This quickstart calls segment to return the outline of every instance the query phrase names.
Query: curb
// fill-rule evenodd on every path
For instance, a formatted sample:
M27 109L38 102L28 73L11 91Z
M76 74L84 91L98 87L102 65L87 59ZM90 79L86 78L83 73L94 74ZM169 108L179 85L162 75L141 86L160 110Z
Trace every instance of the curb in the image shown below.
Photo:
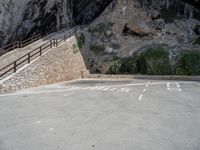
M175 80L192 81L200 81L200 76L185 76L169 75L162 75L164 76L158 75L114 75L98 74L91 74L87 76L87 78L102 79L108 78L109 79L140 79L157 80Z

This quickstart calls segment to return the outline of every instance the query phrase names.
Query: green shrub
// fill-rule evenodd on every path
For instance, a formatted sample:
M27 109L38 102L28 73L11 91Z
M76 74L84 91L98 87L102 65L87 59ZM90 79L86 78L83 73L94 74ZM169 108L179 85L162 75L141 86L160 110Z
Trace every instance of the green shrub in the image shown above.
M73 48L72 46L73 50L74 55L75 54L78 53L80 49L79 48L78 44L73 44Z
M119 58L115 58L115 60L114 58L109 67L108 73L111 74L117 74L122 73L120 71L122 63L120 59Z
M120 73L127 74L134 74L138 73L137 63L136 58L132 57L126 57L128 58L124 58L120 61L122 61L120 69Z
M185 51L181 53L176 64L176 74L179 75L200 75L200 52L198 51L189 51L191 52L187 51L187 52Z
M126 58L114 58L109 67L109 69L108 73L117 74L133 74L137 73L137 66L136 59L133 57L128 57Z
M138 71L143 74L161 75L171 74L171 65L169 57L169 52L162 48L150 48L141 53L138 57L137 62L138 67Z
M79 49L82 49L85 44L85 37L83 33L81 33L81 34L77 36L77 44Z
M95 54L99 54L105 51L105 46L104 45L90 44L90 47L89 45L91 52L92 50Z

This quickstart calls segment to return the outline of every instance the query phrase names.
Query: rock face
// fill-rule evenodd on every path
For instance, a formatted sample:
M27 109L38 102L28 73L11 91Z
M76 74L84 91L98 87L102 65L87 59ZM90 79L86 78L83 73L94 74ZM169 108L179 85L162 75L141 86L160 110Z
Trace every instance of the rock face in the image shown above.
M105 1L101 0L1 0L0 3L0 46L4 45L17 39L21 39L26 38L31 35L42 32L50 32L54 31L62 26L66 25L69 23L87 23L97 17L112 0Z
M95 22L91 24L89 28L84 34L86 38L86 44L83 49L83 53L86 53L88 57L86 59L88 62L87 66L90 68L91 72L100 72L104 73L107 72L110 62L116 57L126 57L130 56L137 51L141 51L147 48L152 47L162 47L170 51L170 56L173 61L181 50L195 50L200 49L200 46L196 43L198 43L200 27L200 18L199 1L173 0L115 0L110 4L102 14Z

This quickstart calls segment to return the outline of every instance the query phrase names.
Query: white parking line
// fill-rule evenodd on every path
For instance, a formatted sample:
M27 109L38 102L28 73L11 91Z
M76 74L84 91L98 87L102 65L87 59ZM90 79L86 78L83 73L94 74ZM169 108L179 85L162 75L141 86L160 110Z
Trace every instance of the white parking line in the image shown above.
M195 82L194 84L198 85L199 87L200 85L200 83Z
M143 95L147 90L147 89L150 85L151 84L150 81L148 81L145 86L147 88L143 89L142 93L139 97L138 99L139 101L142 100L143 96Z
M146 85L146 87L149 87L150 83L150 81L148 81Z
M147 84L145 83L139 83L135 84L127 84L115 85L111 85L108 87L120 87L133 86L142 86Z
M146 91L146 89L144 89L143 92L144 94Z
M138 99L139 101L142 100L143 95L140 95Z
M91 90L97 90L105 88L101 86L99 86L91 88Z
M41 121L37 121L34 123L39 124L41 123Z
M70 93L66 94L65 93L64 97L69 96L75 93L73 92Z
M178 83L176 83L177 87L180 88L180 84Z
M111 91L115 91L119 88L118 87L122 87L137 86L146 86L144 90L143 89L143 93L146 92L148 87L152 85L158 85L167 84L167 90L174 91L182 91L180 84L194 84L198 86L200 86L200 83L198 82L189 82L185 81L175 82L152 82L148 81L147 83L124 84L118 85L112 85L102 86L102 84L98 86L82 87L80 86L61 86L58 88L55 87L57 86L55 85L50 86L52 85L45 87L44 85L44 89L50 87L48 88L57 88L54 90L54 89L42 91L41 90L33 91L36 89L34 88L27 90L16 92L18 93L4 94L0 95L0 97L10 96L14 96L26 94L38 94L53 93L69 91L80 90L102 90L107 91L105 90ZM119 89L118 92L121 91L129 92L131 90L121 90ZM60 88L62 87L62 89ZM177 89L174 89L175 88Z
M97 90L101 90L105 88L105 86L102 86L97 89Z
M130 89L125 88L121 88L120 91L123 92L128 92L126 93L130 92Z
M82 90L92 89L92 87L83 87L81 88L82 87L78 88Z
M107 91L111 88L109 87L105 87L107 88L102 89L102 91Z
M114 91L118 89L117 88L114 88L110 89L110 91Z
M49 131L54 131L54 128L50 128Z

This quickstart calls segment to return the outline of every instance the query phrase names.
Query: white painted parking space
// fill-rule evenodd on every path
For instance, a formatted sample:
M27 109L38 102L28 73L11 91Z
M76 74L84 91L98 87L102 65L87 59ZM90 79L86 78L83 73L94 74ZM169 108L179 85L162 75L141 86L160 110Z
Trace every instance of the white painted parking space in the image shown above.
M173 83L168 82L167 85L167 90L170 91L177 92L181 92L182 90L179 83L177 81L176 83L172 82Z

